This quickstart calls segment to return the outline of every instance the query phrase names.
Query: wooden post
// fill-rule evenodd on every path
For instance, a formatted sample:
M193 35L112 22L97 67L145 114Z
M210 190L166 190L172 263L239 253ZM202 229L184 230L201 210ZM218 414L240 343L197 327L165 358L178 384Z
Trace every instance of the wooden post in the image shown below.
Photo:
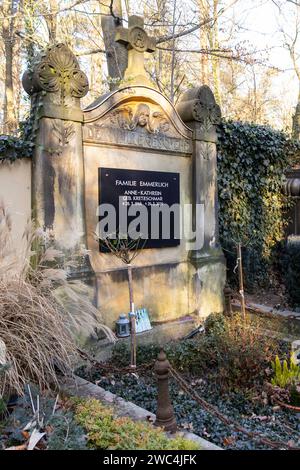
M131 336L131 361L130 366L135 369L136 367L136 324L134 306L133 296L132 279L132 268L131 264L127 264L128 278L129 291L130 307L130 314Z
M177 428L176 420L170 398L169 393L169 386L168 382L169 378L169 370L170 364L165 353L162 349L159 354L155 363L154 370L157 376L158 386L158 392L157 409L155 425L164 428L165 431L176 432Z
M241 311L244 321L246 318L245 300L244 293L243 274L242 258L241 243L238 243L237 248L238 267L239 279L239 290L241 301Z
M231 303L232 297L232 291L229 286L225 286L224 290L225 304L225 314L229 317L233 316L232 315L232 307Z

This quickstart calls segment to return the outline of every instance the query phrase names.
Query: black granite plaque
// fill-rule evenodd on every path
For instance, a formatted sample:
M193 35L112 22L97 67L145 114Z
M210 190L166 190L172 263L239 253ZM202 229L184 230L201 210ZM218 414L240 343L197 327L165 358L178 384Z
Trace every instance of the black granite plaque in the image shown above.
M180 218L178 210L168 212L166 209L176 204L179 209L180 197L180 173L106 168L99 168L99 204L111 204L116 210L116 219L117 233L120 226L120 210L126 210L128 219L127 228L127 233L131 223L137 216L133 216L127 213L131 205L135 205L135 207L143 205L147 210L147 224L140 229L143 248L159 248L176 246L180 244ZM120 234L125 232L120 229Z

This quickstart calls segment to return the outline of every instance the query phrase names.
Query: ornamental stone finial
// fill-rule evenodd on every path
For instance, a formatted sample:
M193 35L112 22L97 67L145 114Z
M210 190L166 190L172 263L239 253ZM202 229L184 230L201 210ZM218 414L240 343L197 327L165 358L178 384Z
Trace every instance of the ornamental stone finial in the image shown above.
M209 87L205 85L193 88L184 93L177 107L177 111L184 122L189 123L194 122L197 130L203 133L203 140L209 140L216 141L215 130L215 126L221 121L221 111L216 101L213 93Z
M32 202L36 224L44 230L49 236L52 245L64 253L67 260L81 252L81 246L86 247L85 219L84 206L84 174L82 133L83 113L80 106L80 100L88 91L88 81L86 76L80 69L77 59L70 49L65 44L54 44L47 48L35 58L33 65L25 72L22 79L24 88L31 97L31 113L36 143L33 156L34 162L32 174L33 183ZM81 270L89 269L87 262L83 262ZM77 269L72 267L69 274Z
M37 57L32 69L25 71L22 80L23 86L26 92L30 95L34 95L41 92L46 92L45 103L50 103L56 106L64 108L80 108L79 99L87 94L89 85L87 77L80 69L79 64L75 56L69 48L64 44L61 43L50 46Z

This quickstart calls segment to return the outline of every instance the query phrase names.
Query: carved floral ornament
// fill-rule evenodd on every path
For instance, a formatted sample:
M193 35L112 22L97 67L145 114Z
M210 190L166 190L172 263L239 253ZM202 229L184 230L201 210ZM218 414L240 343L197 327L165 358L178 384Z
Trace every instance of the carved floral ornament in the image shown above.
M146 32L141 27L135 26L129 32L129 42L133 48L139 52L143 52L147 51L148 47L148 37Z
M74 98L81 98L87 94L88 90L88 80L86 76L80 69L77 59L68 47L63 44L56 44L48 48L42 55L32 72L26 71L23 77L23 84L24 88L29 95L43 90L51 93L61 91L62 102L65 96L70 96Z
M219 106L215 103L208 103L201 100L197 100L194 104L193 109L193 113L194 119L204 125L207 129L220 123L221 115L221 111Z
M60 157L65 149L66 149L74 137L75 135L75 130L74 123L66 121L59 119L52 119L51 122L51 132L54 137L53 144L56 144L52 147L45 147L45 149L49 155L56 157Z
M151 112L149 105L145 103L140 103L134 107L127 105L116 109L110 114L109 119L110 123L121 129L132 131L138 128L144 129L148 132L154 134L167 133L170 128L170 123L167 117L162 112L158 111Z

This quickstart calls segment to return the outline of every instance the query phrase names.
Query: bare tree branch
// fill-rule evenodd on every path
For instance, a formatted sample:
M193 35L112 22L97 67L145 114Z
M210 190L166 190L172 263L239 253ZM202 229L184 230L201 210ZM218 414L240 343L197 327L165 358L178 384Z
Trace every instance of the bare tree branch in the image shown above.
M76 56L78 57L90 55L101 53L105 54L106 52L105 50L100 48L95 48L97 49L92 49L75 53Z
M176 34L173 34L166 36L161 37L157 39L156 43L158 44L182 37L188 35L197 30L201 28L202 26L207 25L207 24L212 22L212 20L210 19L198 24L187 30L182 31Z

